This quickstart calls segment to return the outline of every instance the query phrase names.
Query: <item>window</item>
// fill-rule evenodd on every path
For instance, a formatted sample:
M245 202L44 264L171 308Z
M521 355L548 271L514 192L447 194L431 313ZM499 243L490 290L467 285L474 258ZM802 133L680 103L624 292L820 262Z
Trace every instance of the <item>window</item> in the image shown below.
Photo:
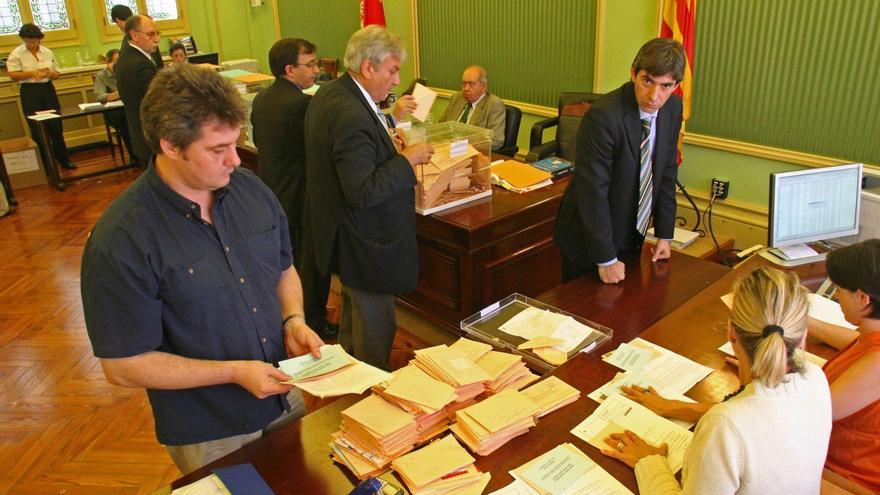
M17 35L20 28L24 23L33 23L40 26L45 36L43 43L50 47L75 45L84 42L76 29L77 21L74 5L74 0L0 0L0 50L8 51L19 45L21 41Z
M151 16L156 22L163 36L184 34L190 32L186 16L184 0L92 0L102 41L106 42L122 40L122 33L110 17L110 11L113 6L119 4L128 5L134 14L145 13Z

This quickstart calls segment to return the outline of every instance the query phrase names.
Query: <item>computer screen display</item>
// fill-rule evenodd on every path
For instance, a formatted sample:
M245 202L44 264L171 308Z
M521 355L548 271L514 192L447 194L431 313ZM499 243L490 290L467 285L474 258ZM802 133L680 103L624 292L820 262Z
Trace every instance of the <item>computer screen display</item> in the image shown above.
M862 164L848 164L806 170L771 174L770 197L769 242L770 247L788 246L852 235L858 233Z

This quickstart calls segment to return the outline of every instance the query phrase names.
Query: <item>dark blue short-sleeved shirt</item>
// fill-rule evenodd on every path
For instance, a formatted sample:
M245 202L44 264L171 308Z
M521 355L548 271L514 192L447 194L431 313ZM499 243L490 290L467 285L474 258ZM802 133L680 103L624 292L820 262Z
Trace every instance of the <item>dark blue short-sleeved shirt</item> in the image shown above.
M218 360L257 360L273 363L286 358L280 308L276 289L281 273L291 266L292 258L286 217L272 192L252 172L239 168L232 173L228 186L215 192L211 225L202 221L198 205L171 190L159 177L153 164L107 208L91 234L83 254L81 285L85 319L94 354L100 358L130 357L156 350L195 359ZM158 440L165 445L182 445L258 431L290 407L282 394L260 400L236 383L182 390L147 390L154 414Z

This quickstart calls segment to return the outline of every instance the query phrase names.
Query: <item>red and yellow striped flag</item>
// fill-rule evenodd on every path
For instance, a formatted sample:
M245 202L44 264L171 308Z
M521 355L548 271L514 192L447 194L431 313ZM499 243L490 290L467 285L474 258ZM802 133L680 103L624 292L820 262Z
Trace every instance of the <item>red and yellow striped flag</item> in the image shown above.
M691 106L693 75L695 28L695 14L697 0L663 0L662 23L660 36L677 40L683 45L686 56L686 65L683 80L676 92L682 99L683 105L683 119L681 132L678 142L678 163L681 164L682 156L682 138L684 134L686 122L689 118L691 113Z

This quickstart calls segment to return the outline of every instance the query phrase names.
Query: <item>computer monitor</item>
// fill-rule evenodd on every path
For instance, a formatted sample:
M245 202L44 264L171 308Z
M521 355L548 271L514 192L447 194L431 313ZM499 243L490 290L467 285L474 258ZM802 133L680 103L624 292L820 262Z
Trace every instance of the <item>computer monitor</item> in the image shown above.
M780 248L796 246L852 235L858 234L862 175L862 164L857 163L791 172L773 173L770 178L769 219L768 244L770 248ZM789 266L821 260L826 253L811 254L807 249L808 256L800 256L793 249L768 249L766 257L779 264Z

